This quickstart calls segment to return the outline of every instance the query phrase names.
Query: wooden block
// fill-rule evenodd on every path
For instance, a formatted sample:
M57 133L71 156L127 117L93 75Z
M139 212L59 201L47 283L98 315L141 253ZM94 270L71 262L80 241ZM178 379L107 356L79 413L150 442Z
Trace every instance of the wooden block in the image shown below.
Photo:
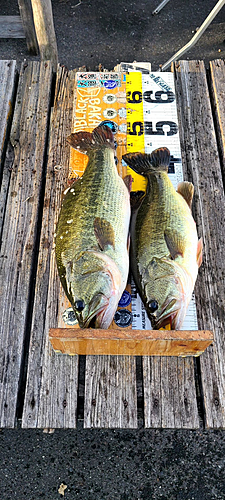
M57 64L58 58L57 45L53 19L52 6L51 0L31 0L34 24L41 58L41 60L51 60L54 71L58 70L57 69Z
M31 0L18 0L18 4L20 12L20 16L21 18L27 45L30 54L37 55L38 53L38 46L35 29L34 25L33 14L31 3Z
M25 35L22 23L20 16L0 16L0 38L25 38Z
M142 355L155 356L184 356L199 355L213 342L213 334L209 331L195 331L135 330L125 331L114 329L105 330L97 329L62 329L50 329L49 338L54 350L58 351L65 354L100 355L129 355L138 356Z

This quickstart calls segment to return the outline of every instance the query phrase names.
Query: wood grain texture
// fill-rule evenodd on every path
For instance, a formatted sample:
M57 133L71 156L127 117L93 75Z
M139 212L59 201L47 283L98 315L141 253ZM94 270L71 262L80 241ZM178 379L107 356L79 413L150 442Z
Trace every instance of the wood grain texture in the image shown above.
M50 139L41 234L34 304L28 365L27 381L22 422L22 427L40 427L44 428L69 427L76 427L77 384L78 372L78 357L56 355L49 343L48 332L50 328L58 325L59 317L59 304L61 289L58 274L56 267L53 243L55 228L61 204L62 194L68 179L69 159L70 148L66 143L66 138L71 132L71 125L74 95L75 72L67 72L64 68L58 67L54 106L52 111L50 129Z
M2 157L5 149L7 138L7 132L11 117L12 113L12 102L15 89L16 63L16 61L11 60L0 61L0 163L1 167L0 172L0 177L2 174L2 170L3 166L2 163L3 159Z
M94 355L126 355L139 356L143 355L152 356L184 356L199 355L213 342L213 336L212 332L196 331L189 331L135 330L111 329L107 330L93 329L76 329L59 328L55 329L50 329L49 337L54 350L67 354Z
M137 428L137 403L136 380L136 358L128 356L87 356L86 361L85 384L84 426L86 428Z
M26 339L27 327L27 320L29 316L30 294L32 285L34 257L40 192L47 135L47 127L49 112L52 67L49 63L42 64L34 62L22 64L19 82L19 90L16 103L10 138L11 144L14 148L14 158L7 202L2 238L0 269L1 276L0 303L1 316L0 321L1 372L0 395L0 406L1 410L0 427L13 427L15 422L18 388L22 376L23 366L24 343Z
M219 150L221 162L223 178L225 185L225 82L225 61L219 59L214 61L210 61L210 92L212 100L212 105L215 119L217 138L218 138Z
M1 240L5 211L6 203L11 172L11 167L13 163L14 155L13 149L8 142L13 110L13 104L16 88L16 61L4 60L6 61L0 61L0 242ZM8 145L7 153L6 151L7 143Z
M144 421L145 427L178 428L190 428L194 429L199 427L199 420L197 408L196 399L193 359L189 357L184 359L175 357L156 358L148 357L143 357L143 364L144 396Z
M22 22L20 16L8 16L4 15L6 16L0 16L0 38L25 38L25 35Z
M56 72L58 59L57 45L53 19L52 8L51 0L31 0L35 30L41 58L41 60L51 60L53 68Z
M224 347L225 285L224 251L225 235L224 231L225 223L225 199L216 137L204 64L202 61L181 61L175 65L176 86L180 125L180 134L185 178L192 181L195 187L194 202L194 217L197 223L199 236L203 236L203 263L199 271L199 275L195 290L199 328L212 329L214 333L214 346L208 348L200 358L201 377L203 391L206 427L211 428L225 427L225 351Z
M19 9L23 27L24 32L26 39L27 47L30 53L30 54L37 55L38 53L38 46L35 29L34 25L33 14L31 3L31 0L18 0Z

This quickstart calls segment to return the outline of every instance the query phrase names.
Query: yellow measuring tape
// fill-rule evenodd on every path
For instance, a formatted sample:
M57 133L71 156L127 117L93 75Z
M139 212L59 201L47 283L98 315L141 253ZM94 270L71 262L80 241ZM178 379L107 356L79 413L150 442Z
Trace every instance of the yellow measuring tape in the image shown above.
M142 74L139 72L130 72L126 77L126 90L127 112L127 153L138 152L145 153L144 125L143 109L142 86ZM127 174L132 175L133 180L132 187L132 191L145 191L147 183L146 179L138 174L128 167L127 168Z

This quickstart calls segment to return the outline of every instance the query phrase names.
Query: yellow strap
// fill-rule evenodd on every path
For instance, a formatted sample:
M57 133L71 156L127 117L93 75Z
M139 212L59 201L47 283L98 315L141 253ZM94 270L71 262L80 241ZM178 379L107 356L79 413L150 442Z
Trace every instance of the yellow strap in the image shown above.
M126 77L126 89L127 111L127 153L138 152L145 153L144 125L143 109L142 86L142 74L139 72L130 72ZM132 191L146 190L147 180L142 176L141 176L128 167L127 168L127 174L131 174L133 179L132 187Z

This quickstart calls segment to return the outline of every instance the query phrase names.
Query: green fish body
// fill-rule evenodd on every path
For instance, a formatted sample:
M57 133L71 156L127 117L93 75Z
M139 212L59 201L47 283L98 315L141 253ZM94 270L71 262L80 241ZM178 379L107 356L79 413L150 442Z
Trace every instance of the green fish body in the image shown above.
M190 182L181 182L176 192L167 174L170 157L170 153L167 148L160 148L149 155L136 153L124 155L124 159L133 170L147 177L148 182L147 191L139 206L134 212L131 223L131 267L135 282L152 324L153 328L159 329L169 323L172 329L180 329L182 324L191 298L199 267L202 260L202 240L198 240L196 228L190 209L192 201L194 188Z
M129 190L118 174L114 159L114 144L112 132L108 127L99 126L92 133L80 132L73 134L68 138L68 142L77 150L87 153L89 158L88 164L82 177L75 181L65 194L60 213L56 233L56 260L61 283L72 306L81 328L87 327L94 318L96 328L108 328L112 321L119 301L127 282L129 263L127 244L130 216Z

